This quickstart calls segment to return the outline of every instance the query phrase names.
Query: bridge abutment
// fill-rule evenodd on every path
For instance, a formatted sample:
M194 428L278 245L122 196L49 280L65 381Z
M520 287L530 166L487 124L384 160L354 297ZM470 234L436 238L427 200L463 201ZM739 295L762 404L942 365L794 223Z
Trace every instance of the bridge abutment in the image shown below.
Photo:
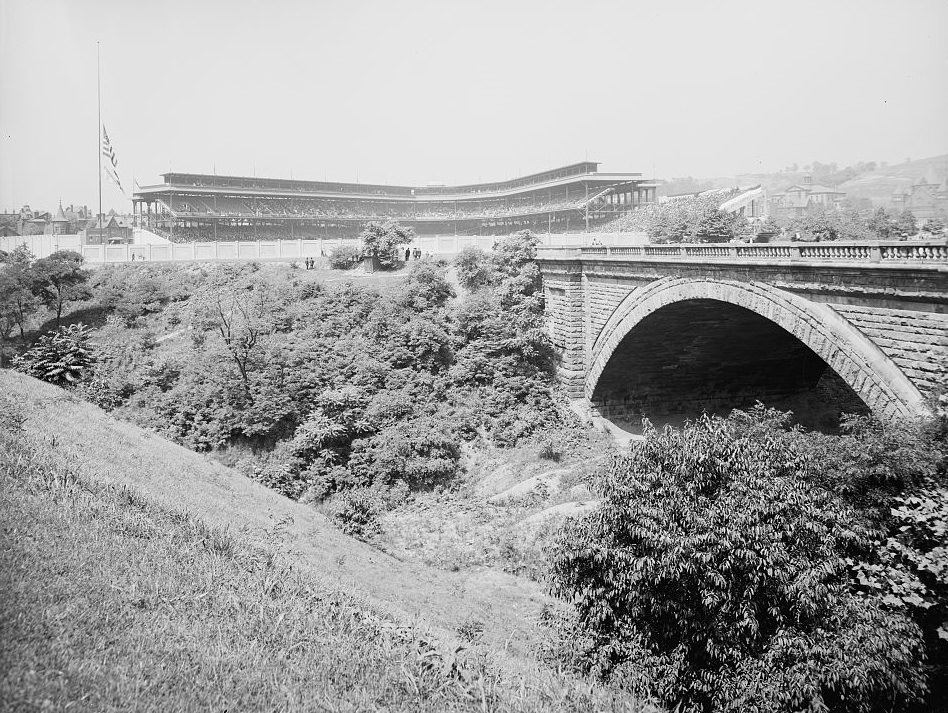
M557 367L558 377L572 398L583 398L585 394L587 334L584 280L582 272L568 267L562 270L552 270L544 276L544 293L548 332L559 359Z

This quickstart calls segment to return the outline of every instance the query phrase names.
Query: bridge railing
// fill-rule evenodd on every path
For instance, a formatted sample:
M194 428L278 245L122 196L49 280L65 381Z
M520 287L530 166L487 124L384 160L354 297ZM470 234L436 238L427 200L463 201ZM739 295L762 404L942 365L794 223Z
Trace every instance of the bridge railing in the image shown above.
M660 244L625 246L542 247L537 250L539 259L571 259L582 258L627 260L631 258L681 259L686 261L726 260L829 261L867 263L898 262L948 263L948 243L942 241L850 243L833 242L827 243L714 244Z

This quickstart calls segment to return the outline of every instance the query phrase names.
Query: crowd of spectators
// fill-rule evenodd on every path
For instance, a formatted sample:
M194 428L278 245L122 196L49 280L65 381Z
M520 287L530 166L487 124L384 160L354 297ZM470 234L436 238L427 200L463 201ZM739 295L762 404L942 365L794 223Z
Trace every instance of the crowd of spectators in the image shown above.
M297 218L359 220L443 220L503 218L582 209L585 198L569 199L558 197L552 200L520 201L505 203L501 201L467 202L389 203L324 200L280 199L256 199L218 198L213 204L206 199L188 197L175 200L173 212L178 216L237 218Z
M306 199L290 198L242 199L233 197L219 198L213 203L205 198L183 197L174 201L174 212L178 218L174 230L165 229L156 231L175 242L296 239L347 237L364 222L385 220L438 222L465 221L479 221L481 226L499 230L559 228L568 223L569 216L582 221L582 211L587 201L584 197L566 199L563 195L551 198L522 199L505 202L496 200L472 202L437 201L404 203ZM601 200L590 203L591 217L600 218ZM189 225L179 225L186 220Z

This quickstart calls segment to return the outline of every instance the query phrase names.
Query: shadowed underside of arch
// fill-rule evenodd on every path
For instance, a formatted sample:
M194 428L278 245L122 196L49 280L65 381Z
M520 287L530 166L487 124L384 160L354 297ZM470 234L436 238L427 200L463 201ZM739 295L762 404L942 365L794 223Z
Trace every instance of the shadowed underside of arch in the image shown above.
M814 302L763 283L705 279L700 280L669 277L651 283L635 290L618 305L597 338L591 352L585 384L585 395L592 401L603 373L625 339L636 339L633 331L644 323L653 325L660 315L678 313L678 319L692 311L698 319L701 309L716 303L724 310L736 313L757 315L794 338L787 342L799 343L833 370L872 412L881 417L914 416L925 412L924 399L913 383L871 340L829 306Z

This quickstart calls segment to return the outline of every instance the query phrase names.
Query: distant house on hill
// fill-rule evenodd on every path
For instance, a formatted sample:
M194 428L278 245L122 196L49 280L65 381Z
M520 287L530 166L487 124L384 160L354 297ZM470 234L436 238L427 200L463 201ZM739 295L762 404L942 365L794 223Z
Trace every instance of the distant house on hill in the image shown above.
M909 189L897 189L892 196L892 206L899 211L909 211L918 219L927 219L941 215L948 214L948 177L940 182L936 180L933 172L929 171L927 175L916 180Z
M792 185L782 192L776 193L771 196L771 212L777 217L794 217L803 215L807 210L818 206L827 209L839 209L846 193L830 187L812 183L812 176L804 176L803 184Z

